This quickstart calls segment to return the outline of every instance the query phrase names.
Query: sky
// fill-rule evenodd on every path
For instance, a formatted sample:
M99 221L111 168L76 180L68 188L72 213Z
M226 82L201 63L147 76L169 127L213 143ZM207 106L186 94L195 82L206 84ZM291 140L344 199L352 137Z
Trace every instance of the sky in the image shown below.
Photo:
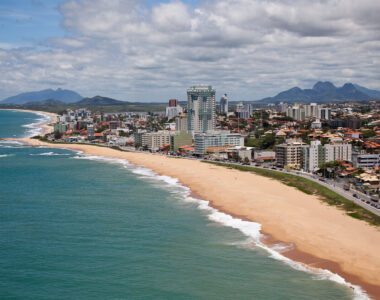
M126 101L163 102L171 98L186 99L186 89L193 85L202 84L211 85L217 90L217 99L226 92L231 100L255 100L274 95L295 86L310 88L318 81L331 81L338 87L349 81L380 91L380 0L370 0L191 0L173 1L139 0L0 0L0 99L24 92L52 88L70 89L88 97L100 95Z

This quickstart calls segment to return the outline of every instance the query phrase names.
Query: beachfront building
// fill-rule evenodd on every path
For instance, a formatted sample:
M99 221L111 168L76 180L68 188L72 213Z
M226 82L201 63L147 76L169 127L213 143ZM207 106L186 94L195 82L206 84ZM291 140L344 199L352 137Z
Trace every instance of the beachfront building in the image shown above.
M193 141L192 136L185 131L181 131L170 136L170 150L173 151L179 151L179 148L185 146L189 146L193 144Z
M224 115L228 116L228 101L227 94L225 94L221 97L220 102L220 113L222 114L226 114Z
M54 126L54 132L65 133L69 128L69 124L61 123L55 123Z
M244 137L241 135L236 133L232 133L229 131L209 131L205 133L199 133L195 134L194 141L194 153L198 155L204 155L207 153L207 149L213 147L227 147L240 146L244 146Z
M317 141L311 141L309 147L303 147L302 149L303 153L302 160L303 158L302 164L302 168L307 172L313 172L317 170L318 170L319 165L320 165L325 162L324 155L323 147L320 141L316 140Z
M311 141L310 146L303 147L302 166L303 170L307 172L313 172L317 171L320 165L328 162L337 160L352 161L352 145L349 143L338 139L333 141L329 144L322 145L320 141Z
M160 130L162 131L152 132L142 134L142 142L140 146L145 147L149 150L153 151L157 151L161 148L165 146L169 146L170 144L170 138L174 133L175 132Z
M287 139L284 143L276 146L276 165L282 168L286 167L293 168L301 168L302 164L303 152L303 148L307 147L307 144L297 139Z
M194 86L188 89L187 92L188 101L187 105L188 127L188 132L194 136L195 133L204 132L211 130L215 130L216 126L215 99L215 90L210 86L205 86L202 85L198 86Z
M93 124L88 124L87 127L87 136L88 140L93 140L95 137L95 129Z
M135 133L134 134L134 143L136 147L138 147L142 146L142 137L146 132L147 134L147 130L143 129L137 129Z
M333 161L337 160L352 161L352 144L349 143L341 140L337 140L329 144L325 144L323 148L324 150L324 161L327 162Z

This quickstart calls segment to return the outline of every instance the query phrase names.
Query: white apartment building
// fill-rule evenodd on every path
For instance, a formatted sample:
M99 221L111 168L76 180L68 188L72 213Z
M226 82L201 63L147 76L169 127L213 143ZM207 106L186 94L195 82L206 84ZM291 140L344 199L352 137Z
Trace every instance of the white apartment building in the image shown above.
M170 120L178 116L183 113L183 109L182 107L178 105L179 106L167 107L166 108L166 117Z
M341 141L334 141L329 144L326 144L322 146L320 141L312 141L311 144L303 149L303 156L302 167L305 171L310 172L316 171L321 164L337 160L352 161L352 145L349 143Z
M324 147L324 162L328 162L338 160L352 161L352 144L342 141L337 141L329 144L325 144Z
M194 153L200 155L206 154L208 147L225 147L244 146L244 137L241 135L236 133L232 133L229 131L209 131L205 133L199 133L195 134L194 141Z
M170 145L170 136L174 134L175 134L175 132L167 131L159 131L157 132L143 133L141 139L142 143L141 141L142 148L146 146L149 150L154 151L155 151L159 150L162 146L166 145Z

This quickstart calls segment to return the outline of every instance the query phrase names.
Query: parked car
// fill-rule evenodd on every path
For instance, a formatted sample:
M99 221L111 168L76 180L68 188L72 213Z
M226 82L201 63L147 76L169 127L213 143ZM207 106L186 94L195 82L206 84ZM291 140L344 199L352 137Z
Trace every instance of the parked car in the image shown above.
M326 180L323 178L319 178L319 181L325 182Z
M358 194L354 193L353 196L354 197L358 199L360 199L360 196Z

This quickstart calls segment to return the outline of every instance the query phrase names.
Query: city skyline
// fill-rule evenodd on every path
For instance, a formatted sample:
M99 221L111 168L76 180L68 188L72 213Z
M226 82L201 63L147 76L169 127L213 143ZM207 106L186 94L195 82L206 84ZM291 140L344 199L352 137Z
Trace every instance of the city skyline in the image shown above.
M159 1L63 1L59 0L49 1L2 1L0 15L2 32L0 46L0 99L24 92L50 88L72 89L85 96L103 95L126 101L163 102L170 98L185 100L184 89L191 85L202 84L212 85L218 92L217 100L226 92L232 100L254 100L273 95L294 86L308 88L317 81L331 81L337 85L352 82L378 90L380 85L377 73L379 66L379 19L380 4L369 1L321 1L313 3L304 0L292 1L184 1L167 2Z

